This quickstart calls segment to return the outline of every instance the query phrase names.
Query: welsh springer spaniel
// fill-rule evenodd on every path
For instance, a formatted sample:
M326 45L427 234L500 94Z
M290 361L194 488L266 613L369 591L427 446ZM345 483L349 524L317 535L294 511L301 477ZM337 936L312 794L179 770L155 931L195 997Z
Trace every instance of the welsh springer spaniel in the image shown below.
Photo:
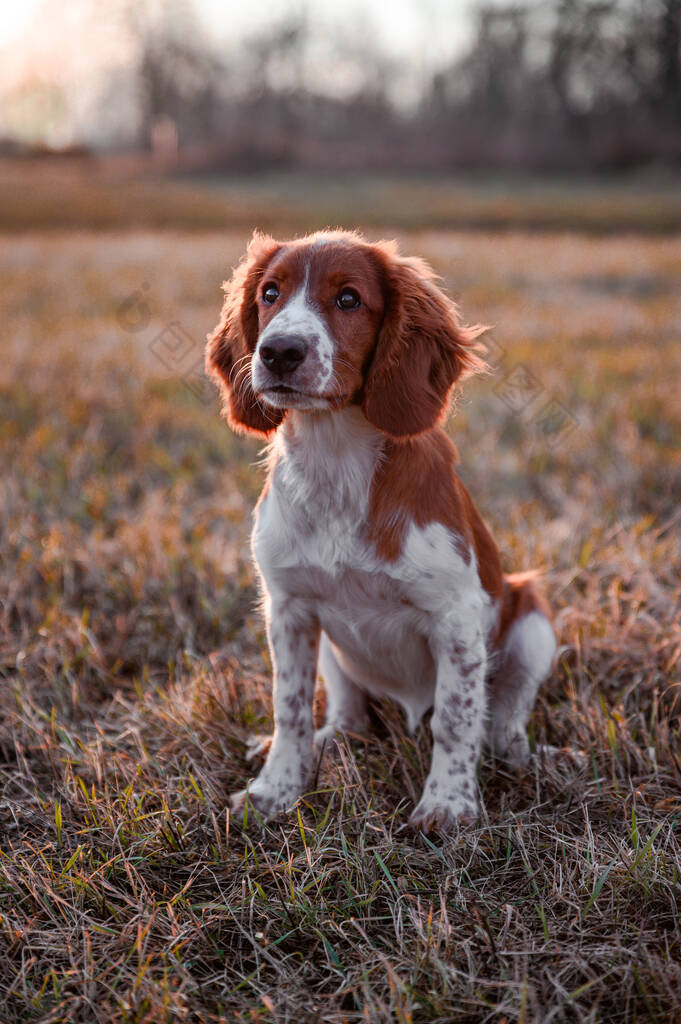
M456 307L436 285L432 271L422 260L400 256L394 243L368 244L359 234L335 231L283 243L257 233L228 284L220 324L207 342L207 367L223 391L227 417L233 429L271 438L268 479L257 506L251 545L260 575L274 675L274 732L263 768L248 788L232 797L232 808L239 811L247 798L266 819L293 805L311 778L316 746L340 733L366 731L366 696L390 696L403 707L410 731L432 707L433 759L423 793L409 820L415 828L447 830L478 815L476 770L485 734L492 753L518 766L530 757L526 729L539 685L550 672L556 646L549 610L531 574L504 576L496 545L455 471L457 450L441 428L454 382L483 367L475 340L484 329L462 327ZM314 733L312 705L318 671L327 692L326 726Z

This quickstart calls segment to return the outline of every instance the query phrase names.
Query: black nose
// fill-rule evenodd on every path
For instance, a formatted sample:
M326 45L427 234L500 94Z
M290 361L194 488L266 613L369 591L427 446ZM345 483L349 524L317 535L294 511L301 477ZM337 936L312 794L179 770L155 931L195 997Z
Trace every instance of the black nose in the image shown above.
M269 338L266 343L260 347L260 357L267 369L277 376L282 377L293 372L305 358L307 350L307 345L301 337L285 334Z

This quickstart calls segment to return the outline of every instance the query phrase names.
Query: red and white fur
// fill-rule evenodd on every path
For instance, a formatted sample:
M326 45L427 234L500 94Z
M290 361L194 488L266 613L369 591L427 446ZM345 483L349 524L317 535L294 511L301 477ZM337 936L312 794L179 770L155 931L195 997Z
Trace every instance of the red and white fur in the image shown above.
M256 509L252 545L261 580L274 676L274 732L264 767L247 789L231 798L236 811L249 799L265 818L291 807L308 783L315 763L314 745L339 733L365 733L367 696L390 696L403 707L411 731L431 707L432 761L422 796L410 819L415 827L447 829L478 814L476 768L485 738L495 755L520 766L530 757L526 729L539 685L549 675L556 646L548 608L532 576L504 576L497 548L455 471L456 450L441 428L454 382L483 366L476 341L481 328L463 328L455 305L443 294L425 262L400 256L394 243L369 244L353 232L331 232L282 243L256 233L244 259L227 284L221 321L207 344L207 366L223 391L228 420L235 429L271 438L268 479ZM318 673L327 689L326 726L314 733L313 694Z

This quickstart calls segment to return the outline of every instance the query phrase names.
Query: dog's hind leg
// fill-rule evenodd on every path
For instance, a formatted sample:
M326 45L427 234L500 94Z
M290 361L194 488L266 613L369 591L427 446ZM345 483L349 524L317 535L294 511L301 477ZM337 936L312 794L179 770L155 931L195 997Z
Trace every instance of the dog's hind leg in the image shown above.
M556 649L556 641L546 600L531 576L506 576L504 606L501 623L507 625L497 655L498 661L490 681L489 696L490 721L489 746L495 756L517 767L527 764L530 753L527 731L527 725L534 706L538 689L550 673Z
M328 637L322 632L321 636L318 668L324 682L326 693L326 724L315 732L315 744L320 747L325 741L332 740L337 733L364 733L368 730L367 699L366 693L352 681L344 670L339 665Z

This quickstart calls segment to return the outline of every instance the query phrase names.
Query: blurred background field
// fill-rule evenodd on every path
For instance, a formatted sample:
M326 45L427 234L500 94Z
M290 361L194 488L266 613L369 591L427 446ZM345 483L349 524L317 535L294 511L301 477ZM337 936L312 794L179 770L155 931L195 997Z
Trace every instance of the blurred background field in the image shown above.
M605 167L587 144L603 117L623 109L610 79L608 107L580 100L581 166L547 166L546 146L520 167L503 152L424 166L380 167L359 159L341 172L308 157L280 160L184 146L178 105L153 111L173 124L114 146L75 131L84 121L32 103L0 162L0 948L0 1018L4 1021L673 1021L681 1019L679 687L681 683L681 202L676 155L666 127L675 118L673 65L659 133L628 94L639 162L614 131ZM532 719L532 740L582 751L514 777L485 759L479 775L486 812L478 826L451 840L413 836L404 825L428 768L428 726L410 739L396 710L377 705L371 743L344 747L339 762L323 761L299 812L264 829L228 820L227 796L255 771L244 759L247 736L271 728L268 659L248 551L249 516L262 484L259 444L230 434L202 372L202 344L220 314L220 284L240 258L253 227L293 235L332 224L361 227L431 261L470 322L487 322L491 375L469 381L447 426L461 453L461 473L499 542L507 569L542 569L564 651ZM573 53L578 82L589 39L582 32L571 51L564 35L594 4L536 5L543 17L560 8L564 32L554 53ZM279 118L294 101L280 62L258 111ZM673 30L677 4L621 7L642 19L647 9ZM517 5L508 10L501 42L517 55ZM418 108L414 94L396 99L401 126ZM308 67L294 34L286 67ZM85 4L71 6L73 39L89 10ZM653 90L652 48L638 73ZM462 60L479 37L474 31L458 44ZM449 116L463 117L461 96L450 98ZM445 9L431 4L434 32ZM246 36L233 52L253 56ZM158 60L173 52L163 34Z
M681 231L681 174L632 173L621 176L521 176L499 173L482 177L469 174L392 175L356 170L344 175L300 169L287 172L266 171L252 176L204 174L163 176L140 160L132 168L105 157L63 160L46 157L39 160L0 160L0 230L9 232L71 230L129 230L142 227L196 232L236 228L248 232L255 224L275 232L301 233L318 229L318 225L353 225L372 230L470 229L483 230L527 229L532 231L573 230L609 235L627 232L670 235Z

